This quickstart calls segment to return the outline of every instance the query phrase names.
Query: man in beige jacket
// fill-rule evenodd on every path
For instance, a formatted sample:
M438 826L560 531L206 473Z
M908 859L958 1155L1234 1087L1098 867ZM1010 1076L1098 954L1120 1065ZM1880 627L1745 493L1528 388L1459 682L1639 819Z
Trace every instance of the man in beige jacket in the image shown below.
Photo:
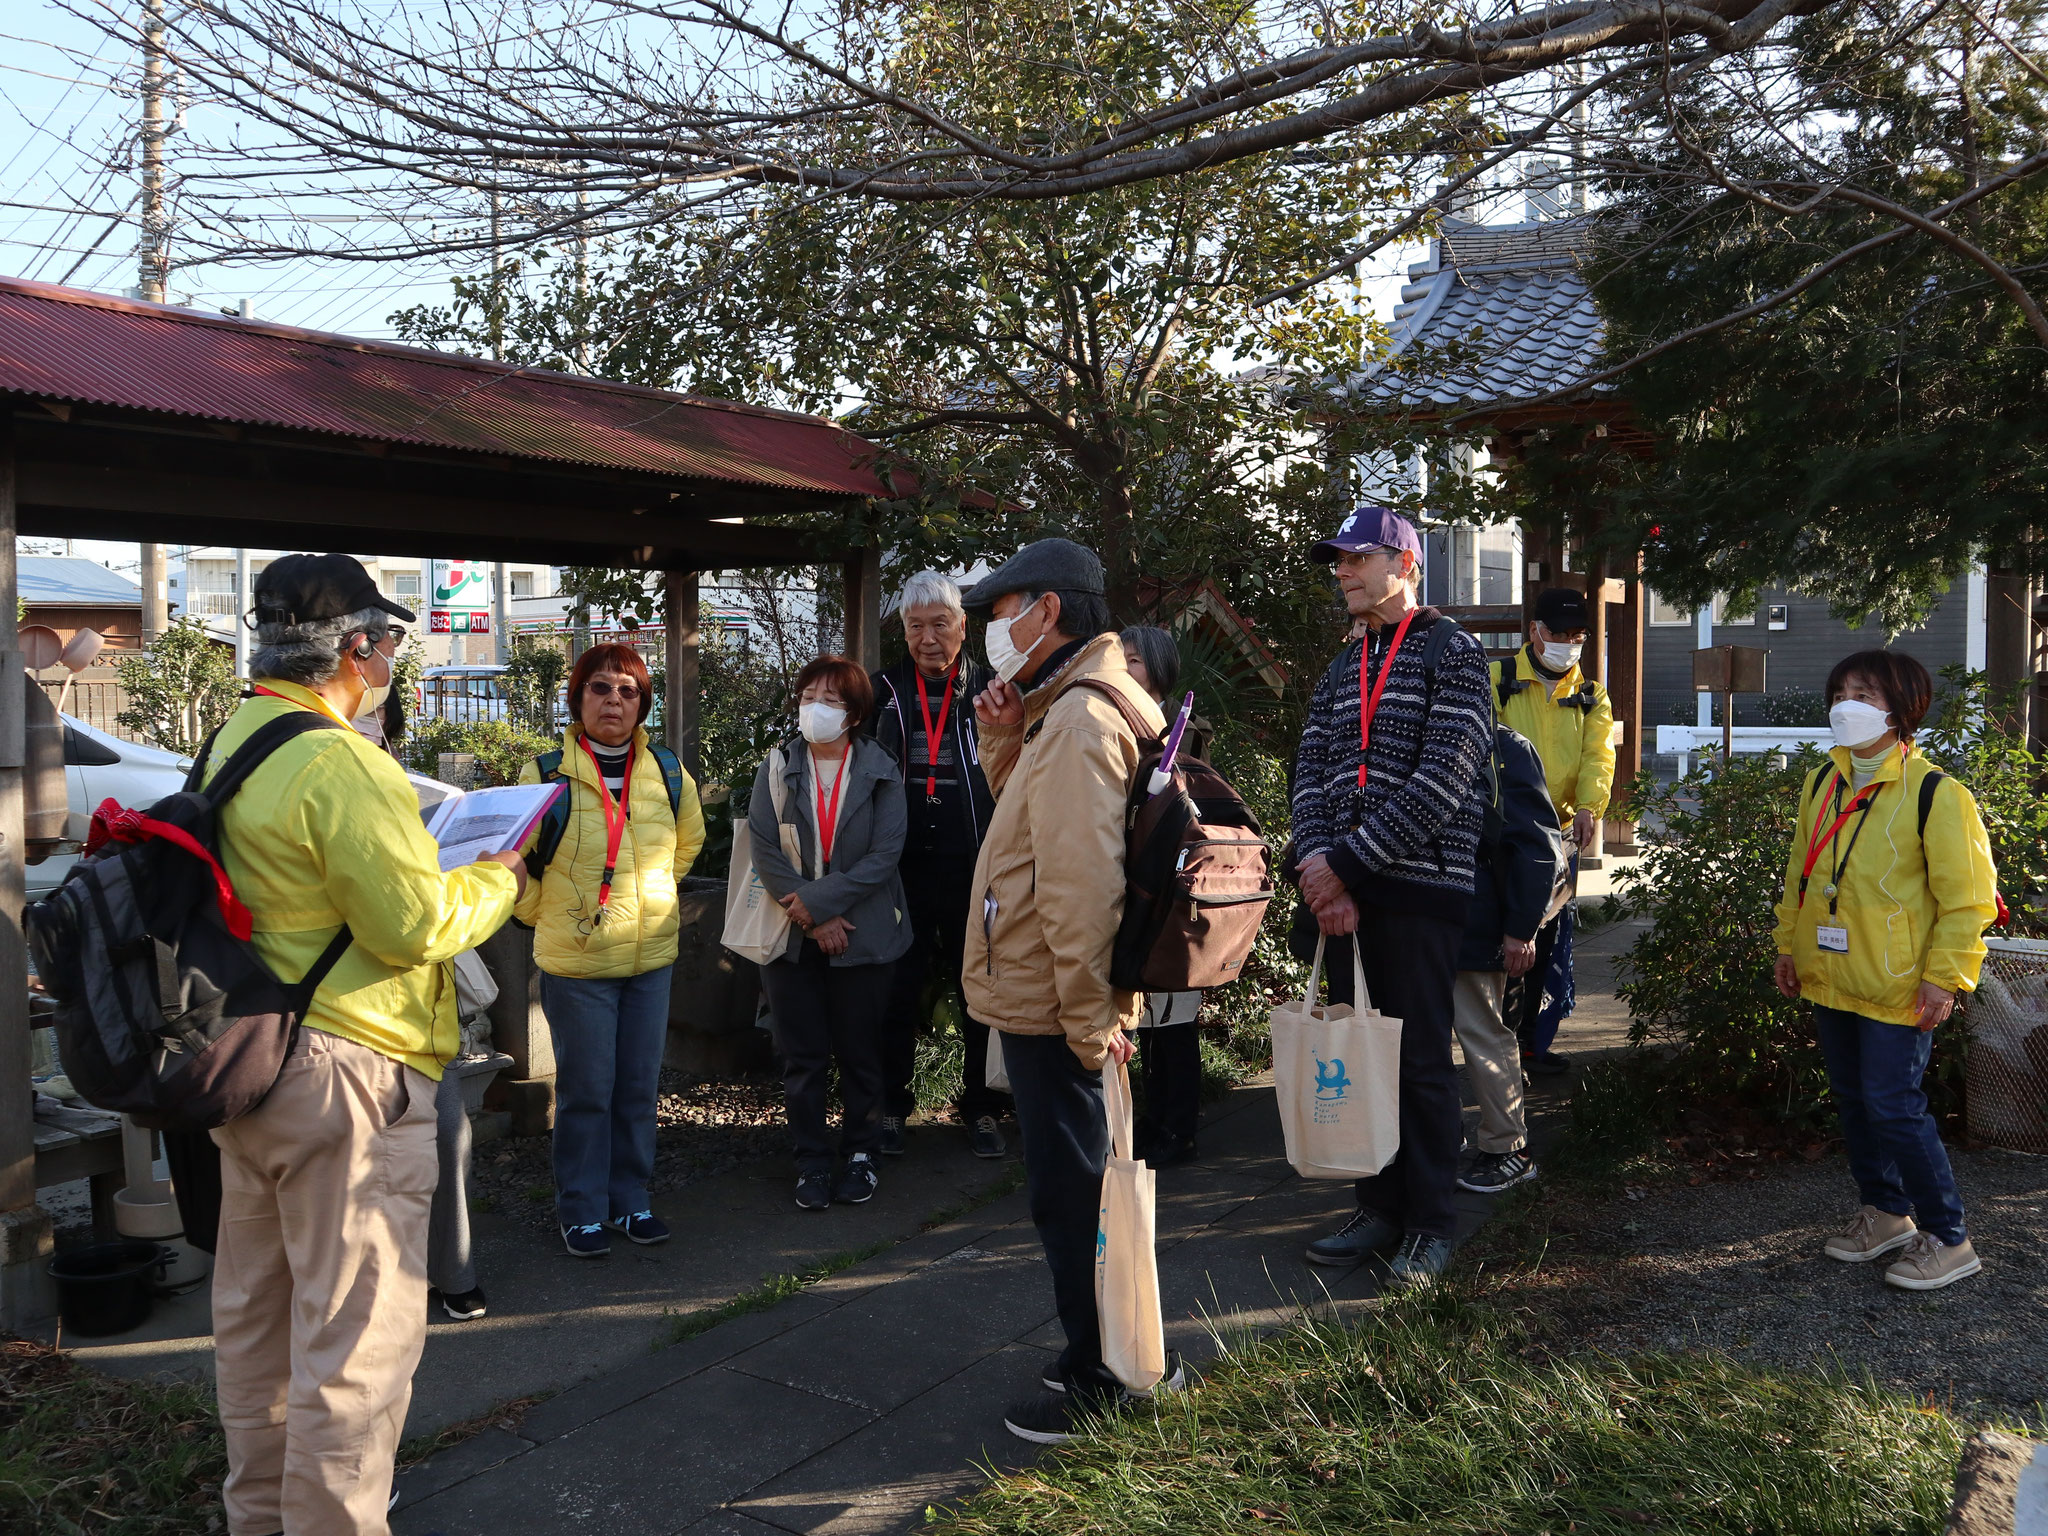
M1108 1143L1101 1074L1106 1062L1126 1063L1142 998L1110 986L1110 960L1124 899L1124 810L1140 752L1138 735L1107 686L1155 736L1163 725L1157 706L1129 675L1106 603L1101 563L1091 551L1062 538L1030 544L966 595L968 613L988 619L987 649L998 678L975 701L982 765L998 801L975 871L963 981L968 1014L999 1030L1022 1137L1031 1209L1053 1276L1055 1298L1068 1342L1041 1398L1010 1410L1005 1423L1019 1437L1044 1445L1071 1439L1077 1414L1113 1401L1122 1389L1103 1365L1094 1278L1098 1218Z

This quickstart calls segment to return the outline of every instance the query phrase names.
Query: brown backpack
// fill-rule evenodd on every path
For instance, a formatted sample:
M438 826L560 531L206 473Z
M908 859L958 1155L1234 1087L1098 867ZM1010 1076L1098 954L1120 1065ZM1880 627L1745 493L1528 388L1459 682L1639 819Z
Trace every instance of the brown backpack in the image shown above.
M1086 678L1071 686L1089 688L1112 699L1139 739L1140 761L1129 794L1126 813L1125 903L1111 958L1111 985L1133 991L1206 990L1236 980L1252 949L1275 889L1272 854L1255 815L1218 770L1183 750L1174 764L1168 785L1154 797L1147 786L1164 753L1165 740L1153 733L1116 686Z

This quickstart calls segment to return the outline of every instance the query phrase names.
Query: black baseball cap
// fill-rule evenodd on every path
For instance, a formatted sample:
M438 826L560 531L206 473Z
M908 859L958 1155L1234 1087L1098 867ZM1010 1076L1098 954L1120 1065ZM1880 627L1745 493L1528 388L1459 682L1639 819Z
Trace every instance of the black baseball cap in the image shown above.
M1554 634L1585 630L1591 627L1590 613L1584 594L1569 588L1550 588L1540 592L1534 605L1533 617Z
M415 613L382 595L365 567L356 558L342 554L290 554L272 561L253 581L257 622L292 626L321 620L341 618L368 609L379 609L407 622L415 622Z

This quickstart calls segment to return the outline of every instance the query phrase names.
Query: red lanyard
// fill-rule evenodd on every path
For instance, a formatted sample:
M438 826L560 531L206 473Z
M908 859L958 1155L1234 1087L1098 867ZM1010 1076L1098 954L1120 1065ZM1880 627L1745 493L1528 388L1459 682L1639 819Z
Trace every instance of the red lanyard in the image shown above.
M1395 631L1377 682L1368 693L1367 685L1370 633L1361 640L1360 685L1360 759L1357 782L1362 788L1367 782L1367 754L1371 724L1392 671L1394 662L1404 638L1419 609L1411 609L1400 622Z
M635 751L629 746L622 782L622 793L614 797L605 778L603 770L585 738L578 737L579 744L589 758L595 774L606 824L607 846L598 899L600 918L608 903L620 847L629 816L628 805Z
M812 762L820 843L822 853L820 869L828 868L832 854L841 792L846 774L847 756L841 756L839 770L833 782L831 799L828 807L818 760L813 753ZM848 754L852 750L848 742Z
M1844 780L1838 768L1831 786L1838 812L1823 832L1820 821L1828 814L1825 802L1815 818L1808 851L1800 877L1797 905L1802 907L1809 879L1819 857L1847 821L1861 809L1867 817L1869 807L1882 785L1878 783L1868 785L1853 797L1845 808L1841 808L1840 795ZM1846 851L1835 862L1834 875L1824 893L1829 895L1831 913L1836 901L1840 873L1861 829L1860 821Z
M921 671L917 672L917 685L924 722L928 764L927 797L936 795L936 768L939 762L940 750L938 744L948 718L959 667L957 662L947 675L944 699L935 725L930 711L925 679Z

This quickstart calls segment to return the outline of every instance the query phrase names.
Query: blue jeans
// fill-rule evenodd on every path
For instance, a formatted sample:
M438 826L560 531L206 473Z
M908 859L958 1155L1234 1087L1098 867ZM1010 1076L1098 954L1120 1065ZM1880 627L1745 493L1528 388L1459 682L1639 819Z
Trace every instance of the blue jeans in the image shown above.
M1964 1212L1951 1167L1921 1084L1932 1046L1932 1033L1817 1005L1813 1015L1844 1137L1850 1169L1862 1203L1893 1215L1913 1215L1918 1226L1949 1246L1965 1240Z
M552 1148L559 1221L564 1227L588 1225L649 1210L647 1186L654 1163L657 1091L669 1010L671 966L619 979L575 979L540 973L541 998L557 1057L557 1099Z

